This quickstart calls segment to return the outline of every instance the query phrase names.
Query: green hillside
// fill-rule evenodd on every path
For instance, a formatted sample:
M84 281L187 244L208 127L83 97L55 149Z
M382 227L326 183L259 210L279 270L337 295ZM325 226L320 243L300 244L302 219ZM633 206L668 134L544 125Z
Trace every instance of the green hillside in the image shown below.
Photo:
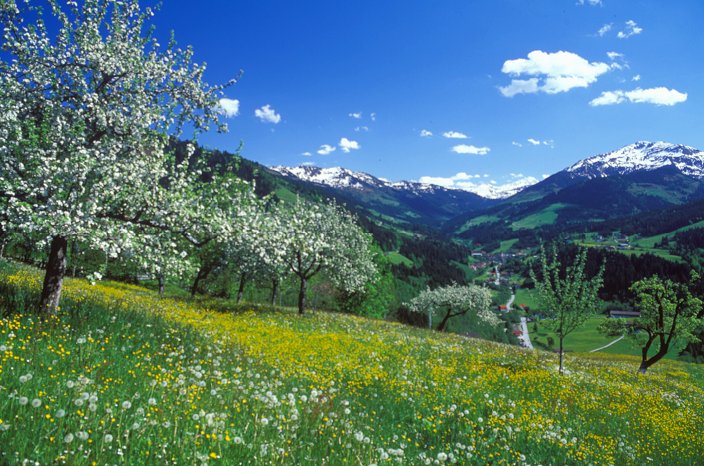
M158 297L146 289L117 283L91 285L81 280L67 280L60 317L42 323L24 311L34 301L41 277L31 269L4 265L0 280L4 312L14 311L0 321L0 388L0 442L4 463L129 464L237 464L425 464L429 462L468 464L702 464L704 451L699 435L704 416L704 374L700 366L672 361L659 362L647 376L636 375L637 359L629 356L569 354L564 377L556 373L556 355L345 315L314 313L304 319L287 310L222 312L232 308L227 301L213 300L191 302Z

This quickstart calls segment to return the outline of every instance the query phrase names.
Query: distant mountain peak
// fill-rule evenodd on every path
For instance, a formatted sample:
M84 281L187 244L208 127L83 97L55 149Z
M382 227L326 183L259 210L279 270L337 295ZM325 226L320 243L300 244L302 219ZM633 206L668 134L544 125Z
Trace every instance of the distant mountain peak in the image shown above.
M669 166L674 166L685 175L704 179L704 152L692 147L660 141L655 142L647 141L638 141L634 143L613 151L584 159L566 169L567 172L580 177L595 178L616 175L622 175L638 171L650 171Z
M378 178L363 172L357 172L341 167L322 168L310 165L303 165L295 167L275 166L269 168L282 175L339 189L354 189L361 190L377 188L386 188L419 194L438 191L451 192L463 191L472 193L487 199L502 199L507 198L538 181L533 178L527 178L504 185L466 183L459 187L450 187L439 184L425 183L413 181L401 181L393 182L383 178Z

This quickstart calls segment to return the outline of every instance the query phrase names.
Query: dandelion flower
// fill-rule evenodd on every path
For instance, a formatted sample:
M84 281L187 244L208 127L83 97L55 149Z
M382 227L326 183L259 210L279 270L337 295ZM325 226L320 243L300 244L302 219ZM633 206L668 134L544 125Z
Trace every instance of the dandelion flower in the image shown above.
M40 406L41 406L42 403L40 399L37 398L32 400L32 407L37 408Z

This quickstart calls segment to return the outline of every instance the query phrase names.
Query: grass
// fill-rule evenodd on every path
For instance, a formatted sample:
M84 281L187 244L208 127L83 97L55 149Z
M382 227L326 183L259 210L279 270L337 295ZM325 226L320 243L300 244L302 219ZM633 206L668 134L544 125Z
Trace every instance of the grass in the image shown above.
M474 217L464 224L458 229L457 233L460 234L466 231L472 227L486 223L495 222L499 220L499 217L492 215L479 215L481 216Z
M633 244L638 246L642 248L646 248L651 249L655 248L655 244L661 242L665 237L672 238L675 234L680 232L698 228L704 228L704 221L700 221L680 228L667 233L660 234L647 237L639 238L632 240Z
M539 212L535 213L513 222L510 227L514 230L525 229L532 229L541 226L554 224L558 216L558 211L567 206L566 204L560 203L555 203Z
M672 361L659 362L646 377L635 374L637 359L620 355L567 355L568 376L556 374L555 355L346 315L312 313L302 318L287 310L229 313L226 300L193 301L158 299L152 291L133 286L66 280L61 315L42 323L25 310L35 304L41 277L32 269L12 265L0 269L0 299L5 309L15 311L0 321L0 463L17 464L290 464L294 465L421 464L703 464L704 448L699 438L704 417L704 372L700 366Z
M403 255L398 252L394 251L390 251L385 255L391 264L396 265L403 265L407 267L413 267L414 264L412 260Z
M659 242L664 237L674 234L674 232L645 238L637 239L631 236L630 249L617 249L618 252L628 255L639 255L648 253L673 262L681 262L682 258L676 255L671 254L669 250L660 248L655 248L655 244ZM597 233L587 233L585 239L577 240L575 244L586 247L595 247L604 248L613 247L618 248L619 242L610 237L601 242L596 241ZM694 227L693 224L690 228Z
M577 329L566 337L564 343L565 347L565 351L576 352L588 352L592 350L603 346L611 342L617 338L603 335L597 329L598 325L603 321L604 317L595 317L589 319L583 326ZM547 341L547 337L552 337L555 342L554 346L556 349L558 340L555 334L549 330L545 322L538 322L539 330L537 334L533 331L533 322L528 325L532 342L544 348L548 348ZM625 353L636 355L633 351Z
M540 309L540 304L538 299L537 292L533 289L521 288L517 288L515 292L516 297L514 302L516 306L523 304L527 306L532 310L536 310Z
M595 349L600 348L616 340L618 337L604 335L598 331L598 327L605 317L592 317L581 327L565 337L565 351L572 352L589 352ZM629 338L624 339L600 351L611 354L619 354L640 357L641 353L641 349L634 344ZM544 323L539 323L539 330L537 336L533 331L533 323L530 323L528 327L532 343L539 345L541 348L548 349L547 339L550 335L554 340L553 350L558 347L558 340L556 335L548 329ZM677 354L674 350L667 354L666 358L671 359L677 359ZM651 348L651 354L657 351L657 348Z
M495 250L491 253L497 254L495 253L499 253L508 252L518 241L517 237L513 239L505 240L504 240L500 242L500 247Z

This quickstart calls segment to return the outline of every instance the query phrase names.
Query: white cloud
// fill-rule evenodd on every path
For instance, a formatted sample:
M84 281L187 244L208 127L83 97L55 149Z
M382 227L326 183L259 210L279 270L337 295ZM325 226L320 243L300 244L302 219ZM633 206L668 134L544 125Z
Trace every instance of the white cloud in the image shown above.
M281 121L281 115L277 113L268 103L262 107L255 110L255 116L261 120L262 122L266 122L270 123L277 124Z
M430 137L434 134L430 131L425 129L422 129L420 132L420 136L423 137Z
M532 79L524 80L512 79L511 83L507 86L501 87L499 89L502 94L506 97L512 97L517 94L529 93L533 93L538 92L539 88L538 84L539 80L536 78L530 78Z
M632 81L636 82L639 81L640 81L641 77L638 73L637 75L633 76Z
M307 161L300 164L300 166L316 166L316 163L311 161Z
M625 68L629 68L628 62L625 59L624 54L612 51L608 51L607 55L611 61L610 65L612 69L616 69L620 70Z
M351 112L353 113L349 113L348 116L355 119L361 119L362 117L362 112Z
M474 175L461 172L452 176L446 177L423 176L418 180L422 183L438 185L447 188L453 188L466 190L472 192L488 197L497 197L500 193L514 192L520 188L534 184L538 182L536 178L519 174L511 174L511 181L503 185L499 185L496 180L476 180L480 178L488 178L488 175Z
M449 188L456 187L456 183L466 181L477 178L481 178L482 175L478 174L468 174L464 172L459 172L453 176L447 177L440 177L424 176L420 177L419 182L429 184L433 184Z
M612 29L613 25L613 23L606 23L608 24L604 24L597 32L597 36L598 34L601 38L602 37Z
M582 6L587 4L591 6L601 6L603 5L602 0L578 0L576 5Z
M490 151L490 147L477 147L473 145L459 144L461 145L455 145L451 150L456 153L459 154L486 155Z
M599 106L619 104L627 101L633 103L648 103L657 105L670 106L687 101L688 94L680 92L674 89L669 89L665 87L657 87L646 89L637 88L631 91L616 90L614 91L605 91L598 97L589 102L589 106Z
M355 133L356 132L368 132L369 130L370 129L366 126L358 126L354 128Z
M219 111L227 117L234 117L238 115L239 111L240 101L236 99L221 98L219 101Z
M443 133L443 137L451 139L466 139L469 137L465 134L460 132L454 131L447 131Z
M602 92L600 96L590 101L589 104L591 106L600 106L617 104L621 103L625 101L624 92L622 91L618 90L616 91L606 91Z
M307 151L305 152L304 152L300 155L307 156L312 156L311 152Z
M683 93L673 89L668 89L665 87L658 87L656 88L643 89L639 88L632 91L626 92L626 96L631 102L638 103L650 103L658 105L662 105L671 106L686 101L688 96L687 93Z
M378 115L374 112L373 111L370 115L370 119L373 121L376 121L376 115Z
M360 145L357 141L346 139L348 138L342 137L339 142L339 146L343 152L348 153L352 150L356 150L360 149Z
M620 39L625 39L633 36L642 33L643 28L639 27L636 22L632 20L628 20L625 24L625 30L617 32L617 37Z
M585 88L596 81L599 76L609 71L610 65L600 62L591 62L572 52L560 51L553 53L544 52L540 50L534 50L527 55L528 59L522 58L505 61L502 67L502 72L516 78L526 75L535 77L528 79L513 79L509 85L498 89L504 96L511 97L517 94L543 92L550 94L565 92L578 87Z
M336 150L336 148L337 147L326 144L324 144L320 146L320 148L316 151L320 155L328 155Z
M515 141L512 141L512 145L516 146L517 147L523 147L523 144L520 143Z
M530 144L535 146L540 145L544 145L548 146L553 147L555 141L551 140L541 140L533 138L528 138L527 140Z

